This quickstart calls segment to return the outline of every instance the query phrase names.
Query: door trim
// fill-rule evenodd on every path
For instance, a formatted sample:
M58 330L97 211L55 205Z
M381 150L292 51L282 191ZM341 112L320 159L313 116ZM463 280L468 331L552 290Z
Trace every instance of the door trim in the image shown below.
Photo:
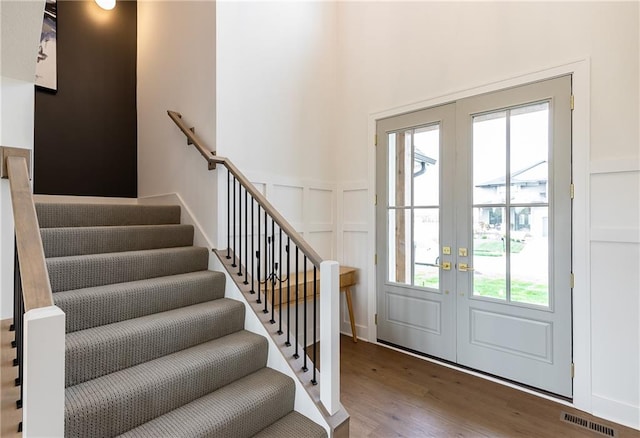
M573 354L575 369L573 403L568 404L588 413L592 413L591 358L591 305L590 282L589 208L590 94L590 58L580 60L527 73L511 76L499 81L455 91L407 105L368 114L367 142L368 188L370 199L374 199L376 191L376 161L375 138L377 120L443 104L480 94L491 92L570 74L572 75L572 88L576 104L572 114L573 178L575 189L575 197L573 201L573 270L576 280L573 292ZM369 226L368 235L368 250L372 264L368 274L369 284L376 284L374 259L376 251L376 206L371 201L367 217ZM377 329L375 324L376 304L376 288L371 288L368 297L368 339L377 343ZM562 403L562 399L546 396L540 393L481 374L476 374L480 377ZM470 374L477 375L469 370L456 368L433 359L426 359Z

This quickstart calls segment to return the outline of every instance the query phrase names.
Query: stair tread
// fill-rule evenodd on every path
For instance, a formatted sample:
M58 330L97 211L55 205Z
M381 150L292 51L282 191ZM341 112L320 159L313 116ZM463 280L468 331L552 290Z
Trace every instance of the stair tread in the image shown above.
M325 438L328 436L325 429L307 417L295 411L288 414L263 430L256 434L253 438Z
M66 328L68 333L130 319L212 300L224 297L225 275L221 272L210 271L206 270L153 278L57 292L53 296L55 304L65 312ZM108 312L102 311L109 308Z
M119 283L196 271L206 270L208 266L208 250L203 247L186 246L188 247L166 248L98 254L46 258L47 267L53 292L77 289L115 283Z
M95 226L130 225L175 224L180 223L180 207L176 205L149 205L127 204L100 204L78 203L35 203L36 211L40 228Z
M70 387L66 389L65 436L113 436L127 431L252 373L266 365L268 346L264 337L243 330L238 332L147 362Z
M243 304L237 301L225 298L220 299L128 320L75 332L66 335L65 353L67 366L65 374L66 386L71 386L193 346L243 329L245 308Z
M45 257L56 257L152 249L189 246L193 244L194 227L190 225L174 224L161 224L157 225L100 226L82 227L67 227L43 228L40 233L42 238Z
M292 411L294 402L295 386L292 378L269 368L264 368L220 389L146 423L121 435L121 437L160 437L187 438L219 436L239 438L250 437Z

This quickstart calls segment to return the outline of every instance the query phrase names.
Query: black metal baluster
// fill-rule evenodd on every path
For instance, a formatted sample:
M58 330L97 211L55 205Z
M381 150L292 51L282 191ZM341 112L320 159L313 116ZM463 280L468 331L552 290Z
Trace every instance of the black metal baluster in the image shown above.
M317 361L317 335L316 331L317 315L317 301L318 297L317 292L317 269L314 265L313 274L313 376L311 382L313 385L317 385L316 375Z
M266 208L264 214L264 220L265 236L264 241L265 247L264 245L265 257L265 280L264 285L265 283L264 296L264 306L263 313L268 313L267 307L268 305L268 284L270 280L269 266L268 259L269 254L268 247L268 218Z
M18 367L18 377L15 381L15 385L20 387L20 397L16 402L16 408L22 409L23 391L23 374L24 326L24 315L25 311L20 268L17 246L15 244L14 261L14 321L15 329L16 355L13 364Z
M248 285L248 240L249 236L248 231L248 193L245 187L244 195L245 194L244 200L245 206L245 237L244 260L244 268L245 272L244 274L245 278L243 284Z
M299 322L298 309L299 285L299 249L296 244L295 273L296 271L295 294L295 300L296 304L295 311L295 349L294 358L299 358L298 350L299 346Z
M282 229L279 229L279 272L278 270L279 276L279 317L279 328L277 332L278 336L283 334L282 327L282 281L283 281L282 274L283 269L282 268Z
M255 287L255 258L254 256L256 255L254 251L255 250L254 245L255 236L254 234L255 230L254 223L254 204L255 204L253 196L251 198L251 254L255 255L251 257L251 274L252 280L250 293L255 295L254 285Z
M303 366L302 371L307 372L308 371L307 362L307 356L306 352L307 344L307 291L307 258L305 254L303 264L304 273L303 298L304 298L303 303L303 348L305 349L303 359Z
M236 178L234 175L233 180L233 259L232 267L237 267L236 262L237 253L236 250Z
M258 251L256 252L257 264L257 286L258 292L257 303L260 304L261 302L261 292L260 294L261 289L260 285L261 277L261 258L262 252L260 247L261 227L260 217L261 207L258 203L257 214L258 219L257 222L258 225L257 230L257 237Z
M238 253L233 255L237 256L238 264L238 269L237 276L243 276L242 269L242 254L243 256L242 249L242 187L238 181L238 191L239 189L238 198L238 233L237 237L238 243Z
M290 270L290 238L291 237L287 236L287 244L286 248L287 256L287 322L286 326L287 330L287 341L285 342L285 346L290 347L291 345L290 332L291 334L290 317L291 304L290 293L290 285L291 281Z
M231 205L230 194L231 190L230 186L231 176L229 169L227 169L227 175L228 173L227 180L227 251L226 260L231 258L230 254L231 242L230 244L231 228Z
M271 283L271 316L270 323L273 324L276 322L274 318L275 316L275 290L277 278L277 263L275 257L275 223L273 219L271 221L271 241L272 245L271 252L271 276L272 274Z

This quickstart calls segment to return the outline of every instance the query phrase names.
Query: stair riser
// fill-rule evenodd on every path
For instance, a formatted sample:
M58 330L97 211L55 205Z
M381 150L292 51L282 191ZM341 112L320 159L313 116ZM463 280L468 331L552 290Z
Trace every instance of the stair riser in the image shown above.
M82 330L192 305L224 297L225 279L224 273L205 271L153 279L56 293L54 297L54 303L65 312L66 328L67 333ZM106 313L103 309L110 309Z
M151 226L114 227L51 228L41 229L41 235L44 249L45 257L57 257L115 252L134 251L150 249L179 247L192 245L194 229L189 225L157 225Z
M134 369L128 370L87 383L84 388L73 387L66 390L65 437L113 436L120 434L201 397L236 380L248 375L266 365L268 345L264 338L243 331L151 362L142 364ZM100 398L92 402L85 396L89 393L100 394Z
M180 223L180 206L174 206L113 205L105 204L60 204L36 203L36 210L40 228L69 227L109 226L130 225L145 225L176 224Z
M185 308L101 327L68 334L66 338L66 369L65 378L67 387L71 386L191 347L238 331L243 328L245 309L240 302L224 299Z
M78 256L51 258L46 260L50 279L53 292L98 286L109 284L126 282L203 270L207 270L208 262L208 252L206 248L189 247L182 248L102 254L86 256Z

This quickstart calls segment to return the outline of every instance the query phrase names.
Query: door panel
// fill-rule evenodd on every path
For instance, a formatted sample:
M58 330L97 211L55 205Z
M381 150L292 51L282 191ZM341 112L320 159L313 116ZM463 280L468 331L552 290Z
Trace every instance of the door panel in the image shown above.
M571 202L570 197L571 167L570 106L571 80L569 76L461 100L450 104L377 121L377 230L378 340L458 363L484 372L567 397L572 395L571 362Z
M449 226L443 228L440 224L453 222L452 184L444 181L453 175L455 109L451 104L380 121L378 125L378 182L377 239L385 249L378 252L378 338L383 341L449 360L455 360L455 302L451 291L452 271L440 268L443 262L451 262L450 255L443 255L440 250L442 245L451 245L454 230Z
M457 270L457 362L463 365L567 397L572 396L571 361L571 232L570 185L571 181L570 94L570 76L463 100L457 103L457 124L467 128L458 131L457 143L459 162L457 181L461 182L456 191L457 244L468 249L468 258L459 258L458 263L468 263L470 270Z

